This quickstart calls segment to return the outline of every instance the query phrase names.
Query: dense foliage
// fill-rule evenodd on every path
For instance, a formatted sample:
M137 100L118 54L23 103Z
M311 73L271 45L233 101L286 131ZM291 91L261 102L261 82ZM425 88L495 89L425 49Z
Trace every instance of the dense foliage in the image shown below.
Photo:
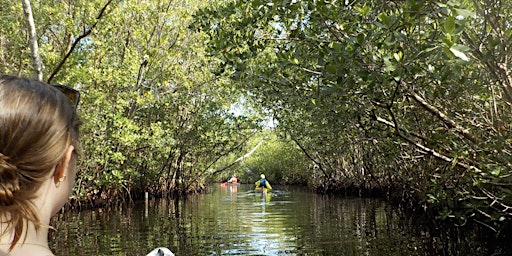
M158 195L196 191L203 188L208 174L207 170L213 168L219 159L235 149L258 129L257 123L244 116L236 116L230 111L231 105L239 97L237 92L225 85L227 81L211 73L211 60L204 55L203 34L190 32L187 28L191 21L191 13L201 5L203 1L112 1L95 0L91 1L32 1L32 9L39 40L39 51L45 65L44 80L54 83L62 83L78 89L82 94L79 110L84 122L82 130L84 151L82 159L74 199L96 205L116 202L120 199L143 196L145 191ZM26 28L20 1L0 1L2 5L0 27L0 72L28 76L32 76L31 53L27 47Z
M254 136L246 145L247 148L252 148L242 161L230 168L231 173L221 173L221 180L225 180L230 174L234 174L240 178L242 183L253 183L257 181L261 174L265 174L268 181L272 184L281 184L304 185L304 186L313 185L314 174L311 170L311 166L310 162L296 145L290 140L285 138L281 138L276 135L273 130L267 130L258 134L260 136Z
M255 105L271 113L277 121L280 133L291 138L314 164L318 190L325 191L353 188L362 192L377 189L405 202L417 204L426 210L435 208L441 218L450 218L460 223L475 220L497 230L511 218L511 164L510 112L512 80L510 76L510 40L512 32L508 18L512 8L509 2L482 0L418 1L410 0L393 1L379 0L352 1L280 0L271 1L251 0L237 0L206 7L197 13L194 28L209 35L208 48L211 57L217 59L217 74L229 75L237 84L237 89L249 91Z

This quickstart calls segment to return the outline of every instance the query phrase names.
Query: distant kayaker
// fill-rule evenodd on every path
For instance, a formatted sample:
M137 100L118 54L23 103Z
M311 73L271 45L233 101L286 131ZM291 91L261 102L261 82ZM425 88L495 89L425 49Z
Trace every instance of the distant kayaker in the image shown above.
M235 183L239 182L239 178L235 175L237 174L233 174L233 175L229 181L228 179L228 183Z
M270 184L266 179L264 174L261 174L260 176L260 180L258 180L255 184L257 188L266 188L270 190L272 189L271 185Z

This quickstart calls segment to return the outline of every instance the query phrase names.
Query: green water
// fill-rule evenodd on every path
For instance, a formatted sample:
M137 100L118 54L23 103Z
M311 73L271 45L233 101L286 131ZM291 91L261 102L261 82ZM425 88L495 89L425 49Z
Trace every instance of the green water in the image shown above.
M474 235L472 231L456 229L447 230L425 226L420 219L407 217L395 208L378 199L349 198L337 196L323 196L298 188L276 186L275 190L266 194L254 191L252 185L226 186L213 184L209 193L190 197L186 200L150 200L147 205L143 202L111 211L99 209L77 213L64 213L55 218L54 225L58 231L51 233L51 247L57 255L145 255L153 248L162 246L170 249L177 255L344 255L349 256L372 255L490 255L492 251L485 243L485 238Z

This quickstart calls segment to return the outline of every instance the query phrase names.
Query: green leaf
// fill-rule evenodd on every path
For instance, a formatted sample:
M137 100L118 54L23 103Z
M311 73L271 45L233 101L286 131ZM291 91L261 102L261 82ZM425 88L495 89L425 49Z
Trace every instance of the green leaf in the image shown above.
M445 24L444 25L445 32L448 34L452 34L454 32L455 28L455 18L453 16L449 16L446 20Z
M357 41L361 46L364 42L365 38L365 34L362 33L358 35L357 37Z
M333 44L332 42L332 47L336 52L340 52L342 51L342 47L340 43L334 42Z
M396 61L399 62L402 60L403 55L402 51L401 51L397 53L393 53L395 54L393 55Z
M463 52L467 52L471 49L469 47L464 45L459 44L455 44L451 47L459 51Z
M337 66L332 64L330 64L326 66L325 69L327 72L327 73L335 75L337 74Z
M467 9L455 9L458 16L460 15L461 16L464 18L470 17L474 17L475 15L475 13Z
M460 2L455 0L449 0L447 4L447 5L452 6L459 6L460 4Z
M380 22L377 21L374 23L377 27L382 28L387 28L387 26Z
M378 19L385 25L389 28L391 25L391 21L389 16L384 12L378 15Z
M469 61L469 59L463 51L463 49L464 47L460 45L453 45L449 50L457 57L465 61Z
M366 16L370 13L371 9L371 7L365 4L364 3L363 7L356 6L355 9L356 7L356 9L361 15Z

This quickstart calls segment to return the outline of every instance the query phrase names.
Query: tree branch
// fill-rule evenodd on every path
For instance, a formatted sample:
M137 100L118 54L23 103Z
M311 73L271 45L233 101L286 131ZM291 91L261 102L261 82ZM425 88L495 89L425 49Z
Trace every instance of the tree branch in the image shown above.
M108 0L107 2L100 11L100 12L96 18L96 22L87 30L82 34L75 39L73 43L64 57L57 66L48 79L47 82L50 83L56 75L61 69L76 47L80 42L83 39L90 35L102 17L107 7L111 4L113 0Z
M423 151L437 158L446 162L452 163L456 160L440 153L411 139L405 135L398 129L396 129L394 124L391 122L375 115L371 117L376 121L394 129L395 129L395 134L396 134L401 138ZM474 170L478 172L482 172L483 171L474 166L470 165L457 161L454 164L462 168Z
M409 90L409 94L413 97L413 99L426 109L426 110L430 112L443 121L449 128L453 129L458 133L462 135L465 138L477 144L478 140L470 134L468 130L459 125L454 121L435 107L431 105L424 99L415 92L411 90Z
M323 167L323 165L319 162L315 160L299 142L296 138L292 136L292 139L301 150L313 163L317 165L324 175L324 176L330 180L331 179L331 175L328 174Z
M243 161L252 154L262 145L264 141L262 139L253 149L241 157L237 159L231 163L225 166L218 169L211 173L211 175L214 175L231 167L237 163Z

